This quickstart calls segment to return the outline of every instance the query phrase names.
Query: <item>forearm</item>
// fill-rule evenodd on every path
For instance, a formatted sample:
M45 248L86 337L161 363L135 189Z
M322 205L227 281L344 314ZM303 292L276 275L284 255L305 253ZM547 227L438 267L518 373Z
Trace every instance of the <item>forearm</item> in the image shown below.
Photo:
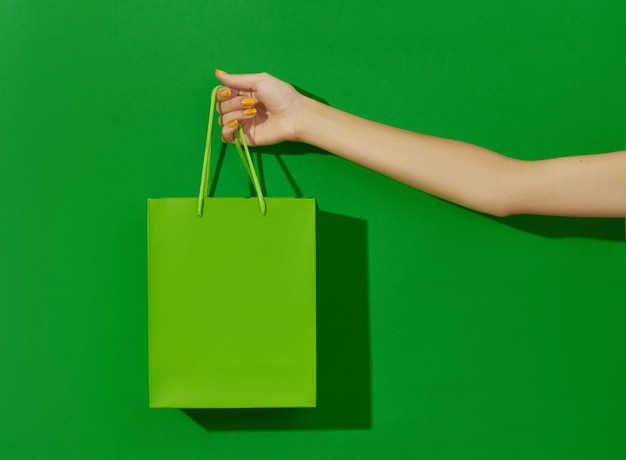
M514 178L524 162L512 159L480 147L462 142L415 133L363 119L306 98L302 103L298 125L298 140L311 144L431 194L472 209L496 215L511 214L510 206L514 199Z

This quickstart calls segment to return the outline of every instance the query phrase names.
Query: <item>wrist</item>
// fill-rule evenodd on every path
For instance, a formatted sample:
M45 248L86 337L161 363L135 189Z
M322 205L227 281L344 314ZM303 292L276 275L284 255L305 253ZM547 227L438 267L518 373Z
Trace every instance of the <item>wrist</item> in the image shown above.
M293 119L293 141L314 145L315 134L314 133L314 115L318 105L322 104L309 97L299 94L299 100L295 107Z

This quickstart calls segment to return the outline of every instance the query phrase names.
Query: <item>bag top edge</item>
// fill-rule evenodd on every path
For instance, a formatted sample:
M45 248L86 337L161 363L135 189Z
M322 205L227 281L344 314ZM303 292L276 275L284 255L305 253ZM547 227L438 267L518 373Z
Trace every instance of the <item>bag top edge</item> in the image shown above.
M316 200L316 197L265 197L265 200L273 201L276 200ZM198 200L198 197L186 197L166 196L161 197L155 197L147 198L148 201L157 200L169 200L173 199L184 200ZM257 197L243 197L234 196L230 197L208 197L204 200L230 200L234 199L257 200Z

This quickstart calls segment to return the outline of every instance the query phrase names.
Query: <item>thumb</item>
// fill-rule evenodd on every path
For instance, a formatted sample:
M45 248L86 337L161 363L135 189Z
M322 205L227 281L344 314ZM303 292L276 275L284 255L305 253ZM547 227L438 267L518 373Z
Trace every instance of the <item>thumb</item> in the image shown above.
M229 74L222 71L216 71L215 74L216 78L225 85L233 89L244 91L252 91L265 75L260 73L252 74Z

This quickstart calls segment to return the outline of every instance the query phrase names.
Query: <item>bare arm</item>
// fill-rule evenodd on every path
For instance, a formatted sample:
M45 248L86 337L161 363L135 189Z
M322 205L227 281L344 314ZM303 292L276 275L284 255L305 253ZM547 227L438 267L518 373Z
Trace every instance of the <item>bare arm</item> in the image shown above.
M234 126L227 126L236 120L241 122L251 144L258 145L286 140L306 142L431 194L472 209L495 215L526 214L621 217L626 216L626 151L607 154L565 157L538 161L516 160L468 143L414 133L360 118L300 95L289 85L266 74L248 75L218 75L232 93L221 102L223 137L231 141ZM258 112L244 115L240 98L253 97Z

